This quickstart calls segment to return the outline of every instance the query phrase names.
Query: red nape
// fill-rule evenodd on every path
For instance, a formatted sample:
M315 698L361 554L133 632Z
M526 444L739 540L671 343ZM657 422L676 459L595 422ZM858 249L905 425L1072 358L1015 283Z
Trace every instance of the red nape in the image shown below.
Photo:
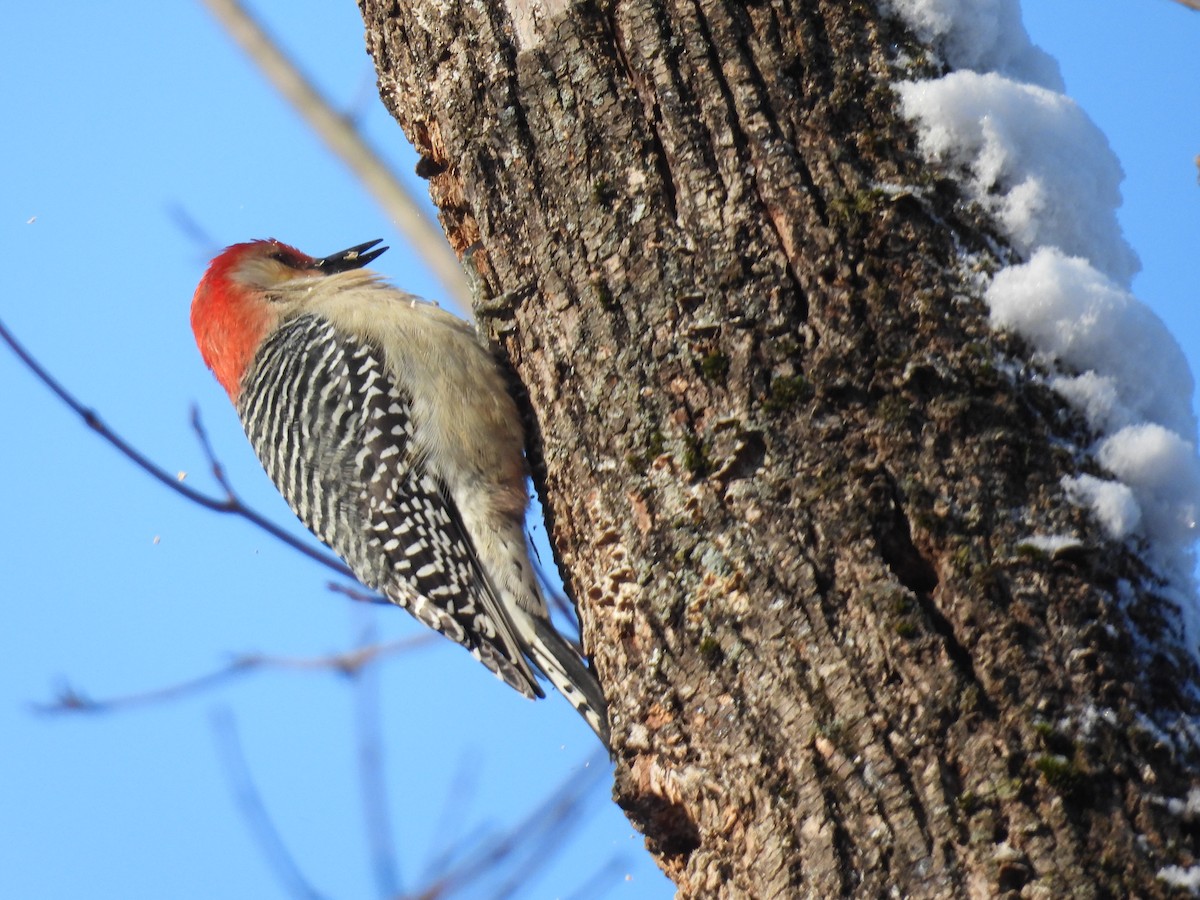
M233 278L233 274L249 259L289 251L302 256L299 252L272 239L238 244L228 247L211 262L194 295L191 308L191 324L198 347L206 364L213 372L232 400L237 403L242 378L261 342L273 323L275 316L261 292Z

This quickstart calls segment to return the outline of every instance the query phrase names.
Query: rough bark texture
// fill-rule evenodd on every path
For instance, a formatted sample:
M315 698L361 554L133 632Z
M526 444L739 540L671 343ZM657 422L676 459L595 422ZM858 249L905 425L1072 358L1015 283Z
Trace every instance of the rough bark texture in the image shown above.
M417 147L455 249L482 242L471 263L499 299L501 342L526 388L552 541L612 708L619 802L684 896L1125 897L1169 894L1158 869L1194 861L1196 827L1168 803L1194 785L1194 666L1172 637L1176 627L1138 560L1065 501L1059 479L1076 471L1088 436L1023 362L1023 347L990 331L969 269L999 266L1003 243L946 179L918 160L889 88L897 46L926 55L868 2L653 2L554 4L362 0L383 98ZM1052 558L1023 542L1032 534L1077 534L1081 545Z

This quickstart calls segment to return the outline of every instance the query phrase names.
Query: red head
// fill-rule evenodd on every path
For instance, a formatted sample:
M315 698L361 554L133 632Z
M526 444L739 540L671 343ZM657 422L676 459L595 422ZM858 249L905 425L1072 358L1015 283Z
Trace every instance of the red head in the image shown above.
M370 241L323 258L313 258L288 245L269 239L236 244L227 248L212 260L194 295L191 310L191 322L196 341L204 360L235 403L239 397L241 380L262 341L273 331L287 307L283 301L298 291L305 291L317 280L344 271L360 268L375 259L388 248L384 247L365 252L381 241Z

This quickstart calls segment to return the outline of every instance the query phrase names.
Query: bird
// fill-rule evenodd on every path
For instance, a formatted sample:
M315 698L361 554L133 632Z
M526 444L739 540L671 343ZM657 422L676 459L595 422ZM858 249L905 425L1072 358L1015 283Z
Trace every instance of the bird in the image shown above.
M313 257L273 238L232 244L212 259L192 298L190 322L202 358L231 399L247 436L264 469L303 524L344 560L359 581L466 649L506 683L529 699L545 696L536 676L539 671L573 704L607 748L611 742L604 692L583 658L553 626L525 537L528 468L523 423L499 362L468 322L395 286L366 266L386 250L376 239L324 257Z

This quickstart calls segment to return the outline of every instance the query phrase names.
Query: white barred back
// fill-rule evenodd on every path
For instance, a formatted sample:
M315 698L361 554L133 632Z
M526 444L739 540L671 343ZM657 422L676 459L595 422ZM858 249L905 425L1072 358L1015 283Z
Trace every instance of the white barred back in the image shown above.
M243 426L264 468L304 524L345 560L360 581L409 611L421 622L462 645L511 686L530 697L543 695L523 654L510 617L501 606L481 566L460 515L444 485L428 472L415 448L410 400L391 378L379 349L342 337L328 320L312 314L298 316L280 326L260 347L244 379L238 407Z

